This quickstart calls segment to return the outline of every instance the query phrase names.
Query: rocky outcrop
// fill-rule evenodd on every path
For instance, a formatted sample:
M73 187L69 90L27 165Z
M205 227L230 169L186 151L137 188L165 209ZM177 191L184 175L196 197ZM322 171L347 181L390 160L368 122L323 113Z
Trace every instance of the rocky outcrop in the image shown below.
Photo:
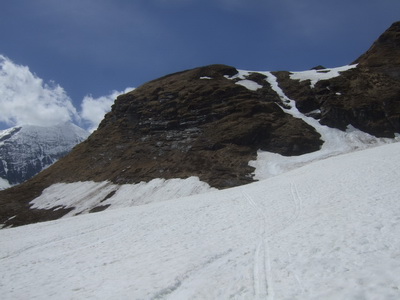
M276 72L275 74L281 87L290 98L296 101L296 107L303 113L314 117L319 120L321 124L344 130L350 125L376 136L381 137L394 137L394 134L400 131L400 81L379 72L374 72L359 67L343 72L341 76L327 80L320 81L315 84L315 87L311 87L309 81L302 81L290 79L290 72Z
M115 183L135 183L160 177L165 178L185 178L191 176L197 176L214 187L223 188L244 184L252 181L251 174L253 170L248 164L249 160L255 159L257 150L262 149L286 155L297 155L318 150L322 142L318 133L308 124L285 113L277 103L281 100L264 79L264 87L257 91L252 91L227 78L237 73L236 68L220 65L213 65L167 76L148 83L127 94L118 97L111 111L100 124L99 129L95 132L71 154L51 169L52 177L60 181L110 180Z
M394 134L400 132L400 22L395 23L383 34L379 38L368 51L354 62L358 66L342 73L339 77L318 81L313 87L308 79L303 81L291 79L291 72L276 72L279 84L286 94L292 99L296 101L296 106L302 113L309 114L319 119L320 123L326 125L344 130L350 125L376 136L381 137L394 137ZM327 69L318 68L316 72L327 72Z

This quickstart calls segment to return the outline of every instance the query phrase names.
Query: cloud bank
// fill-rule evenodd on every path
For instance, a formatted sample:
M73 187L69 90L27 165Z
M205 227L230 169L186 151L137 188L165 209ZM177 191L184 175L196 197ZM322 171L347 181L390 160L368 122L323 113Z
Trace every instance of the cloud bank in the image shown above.
M9 126L13 126L27 124L49 126L63 122L79 120L79 116L70 99L62 87L52 82L46 83L30 71L28 67L15 64L5 56L0 55L0 121Z
M101 121L106 113L110 111L112 105L117 96L129 92L135 88L127 87L123 92L117 91L112 91L109 95L103 96L96 98L94 98L90 95L85 96L81 104L81 111L80 116L88 126L88 131L92 132L97 129L98 126Z
M8 58L0 54L0 122L10 127L24 125L26 124L44 126L50 126L65 122L72 122L85 125L84 126L90 133L96 129L106 113L110 111L112 105L117 96L134 89L129 87L122 91L113 91L108 95L95 98L90 95L85 96L81 103L81 112L77 111L70 98L61 86L52 82L46 83L30 71L28 67L15 64Z

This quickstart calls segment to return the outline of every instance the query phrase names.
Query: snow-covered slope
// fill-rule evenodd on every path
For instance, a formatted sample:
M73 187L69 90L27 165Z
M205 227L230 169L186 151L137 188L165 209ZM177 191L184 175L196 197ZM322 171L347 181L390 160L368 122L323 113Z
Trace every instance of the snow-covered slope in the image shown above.
M20 183L28 179L50 165L70 151L75 145L86 139L89 133L77 126L71 123L66 123L55 126L47 127L28 125L20 126L0 131L0 176L5 183L2 187L7 187L7 182L12 185Z
M2 273L0 284L2 299L47 299L51 298L64 299L83 298L108 299L400 299L400 204L399 200L400 160L400 142L314 162L292 171L253 184L181 199L101 212L0 231L0 266Z

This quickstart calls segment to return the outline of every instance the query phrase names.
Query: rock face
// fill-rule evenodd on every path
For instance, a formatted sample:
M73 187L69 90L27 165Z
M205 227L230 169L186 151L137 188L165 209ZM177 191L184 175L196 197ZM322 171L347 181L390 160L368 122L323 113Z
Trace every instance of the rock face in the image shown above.
M331 76L321 76L319 81L313 82L313 77L335 72L320 66L298 80L291 72L245 72L240 72L233 67L222 65L212 65L172 74L147 83L131 92L117 98L111 112L107 114L97 130L87 140L75 147L72 152L26 183L0 193L0 223L13 226L58 218L70 210L60 207L54 210L30 209L29 202L40 195L44 189L57 182L98 181L109 181L116 184L135 183L160 178L185 178L196 176L213 187L226 188L253 182L252 173L254 169L247 163L255 158L259 149L290 156L319 150L323 142L318 132L304 121L289 114L287 110L290 104L280 93L279 88L294 101L299 111L314 117L324 124L344 130L349 125L378 136L392 137L400 131L400 85L394 69L385 62L375 69L367 62L371 60L367 54L358 59L359 65ZM400 49L394 41L395 46L382 53L395 57ZM396 33L389 33L384 44L393 44L390 39L399 37ZM277 79L280 88L274 86L269 75ZM373 53L379 53L381 47L377 41ZM397 22L388 30L398 32Z
M396 22L378 38L367 52L359 57L354 63L358 63L360 68L369 69L374 72L378 72L384 74L388 76L396 79L400 79L400 22Z
M382 73L369 70L362 67L358 67L342 73L341 76L331 79L318 81L313 88L310 85L310 81L302 81L290 79L290 72L275 72L279 83L286 95L295 100L297 109L305 114L310 114L320 121L321 124L344 130L350 125L376 136L381 137L394 137L394 134L400 131L400 81Z
M265 75L255 73L249 76L253 83L259 85L258 89L253 91L238 83L243 80L234 77L238 72L235 68L222 65L212 65L166 76L148 83L127 94L118 97L110 112L106 116L98 128L87 140L75 147L73 151L31 180L17 187L3 191L1 197L4 204L2 209L7 211L7 216L16 216L5 224L20 225L39 220L55 219L69 211L61 208L51 211L36 209L29 209L29 202L40 195L45 188L56 182L99 181L110 181L117 184L134 183L151 180L155 178L184 178L196 176L213 187L224 188L236 186L252 182L252 173L254 169L248 165L249 161L256 158L257 150L261 149L275 152L285 155L297 155L318 150L323 143L315 129L303 121L285 113L280 106L281 100L265 79Z
M14 127L6 130L0 131L0 177L6 180L12 185L18 184L24 182L55 162L56 161L67 154L75 145L86 139L89 134L84 130L73 124L67 123L56 126L46 127L27 125L18 127Z
M257 149L272 151L285 155L297 155L318 150L322 142L319 135L313 128L302 121L284 113L277 103L281 99L261 77L264 86L257 91L252 91L228 78L234 76L238 71L231 66L213 65L167 76L148 83L123 96L118 97L111 111L105 118L95 133L75 151L80 154L68 159L68 165L73 164L78 168L73 173L78 174L79 180L110 180L115 183L136 183L143 180L148 181L156 177L171 178L184 178L195 175L212 186L219 188L231 187L251 182L252 168L248 166L248 161L255 158ZM90 168L82 167L89 164Z

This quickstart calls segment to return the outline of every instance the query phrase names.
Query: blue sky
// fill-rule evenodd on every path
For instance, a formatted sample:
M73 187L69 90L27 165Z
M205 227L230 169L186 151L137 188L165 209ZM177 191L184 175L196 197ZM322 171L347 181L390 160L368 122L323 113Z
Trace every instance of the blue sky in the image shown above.
M109 106L111 96L166 74L207 64L222 63L249 70L305 70L320 64L330 68L350 63L367 50L374 40L394 22L400 20L400 0L394 0L221 0L16 0L3 2L0 7L0 58L16 66L11 77L3 70L3 80L6 75L7 85L0 82L0 88L7 89L7 99L0 103L0 129L29 121L29 116L22 118L18 115L24 96L22 88L26 78L17 75L20 69L27 68L33 74L36 85L31 82L31 90L40 89L38 85L56 95L58 105L67 111L68 117L85 127L90 127L93 120L83 117L85 112L90 115L90 104L102 103L105 108ZM20 89L17 102L12 105L4 101L13 101L11 90ZM17 88L9 89L13 77L20 81ZM52 107L51 100L47 98L44 108ZM27 114L33 107L25 108L21 114ZM25 105L35 105L33 100Z

